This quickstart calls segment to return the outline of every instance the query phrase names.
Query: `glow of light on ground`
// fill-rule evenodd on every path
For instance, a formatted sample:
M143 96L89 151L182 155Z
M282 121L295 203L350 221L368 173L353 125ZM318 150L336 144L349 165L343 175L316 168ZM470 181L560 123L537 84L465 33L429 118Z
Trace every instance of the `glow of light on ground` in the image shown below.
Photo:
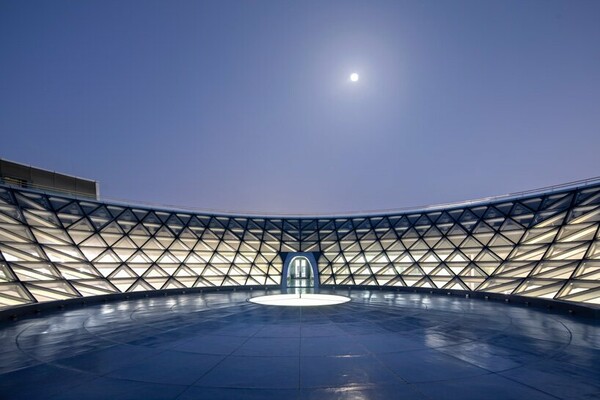
M311 306L320 306L340 304L348 302L352 299L344 296L335 295L317 294L282 294L278 295L274 295L260 296L247 299L253 303L265 305L288 306L298 307Z

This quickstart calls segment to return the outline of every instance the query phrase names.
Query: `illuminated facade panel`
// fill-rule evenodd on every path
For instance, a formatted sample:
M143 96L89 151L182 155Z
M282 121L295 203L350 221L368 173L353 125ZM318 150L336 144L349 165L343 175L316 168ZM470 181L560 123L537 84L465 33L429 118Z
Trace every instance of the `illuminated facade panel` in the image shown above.
M312 253L318 263L320 286L365 286L430 288L497 293L558 300L591 305L600 303L600 182L575 188L440 208L380 215L301 218L215 215L134 206L0 185L0 307L5 308L31 303L127 292L208 287L255 286L280 286L284 255L291 253Z

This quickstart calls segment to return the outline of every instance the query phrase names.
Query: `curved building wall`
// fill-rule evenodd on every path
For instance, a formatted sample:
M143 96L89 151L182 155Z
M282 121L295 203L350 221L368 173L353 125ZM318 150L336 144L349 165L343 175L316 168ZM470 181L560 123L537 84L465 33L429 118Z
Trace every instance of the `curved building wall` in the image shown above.
M367 216L298 218L227 216L152 209L49 194L0 185L0 309L25 304L89 296L164 289L258 285L280 285L283 252L312 252L317 258L321 286L353 285L434 288L508 294L558 300L590 305L600 304L600 183L557 192L442 209Z

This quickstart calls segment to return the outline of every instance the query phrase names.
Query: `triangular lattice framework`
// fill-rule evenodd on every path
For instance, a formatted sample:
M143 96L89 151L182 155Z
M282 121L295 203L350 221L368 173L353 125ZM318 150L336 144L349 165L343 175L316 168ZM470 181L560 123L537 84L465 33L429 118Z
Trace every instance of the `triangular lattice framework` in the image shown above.
M28 303L123 292L178 288L256 285L279 285L281 278L281 252L318 252L321 285L407 286L493 292L600 305L600 184L581 188L488 203L430 211L356 217L314 218L287 218L224 216L151 209L78 199L0 186L0 308Z

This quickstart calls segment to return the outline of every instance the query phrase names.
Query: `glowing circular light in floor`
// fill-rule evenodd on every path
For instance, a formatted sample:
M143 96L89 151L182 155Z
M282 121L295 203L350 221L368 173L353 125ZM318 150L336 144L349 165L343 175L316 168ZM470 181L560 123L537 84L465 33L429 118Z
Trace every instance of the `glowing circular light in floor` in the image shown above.
M348 297L336 295L318 294L303 294L284 294L260 296L247 299L253 303L265 305L288 306L298 307L311 306L320 306L340 304L348 302L352 299Z

